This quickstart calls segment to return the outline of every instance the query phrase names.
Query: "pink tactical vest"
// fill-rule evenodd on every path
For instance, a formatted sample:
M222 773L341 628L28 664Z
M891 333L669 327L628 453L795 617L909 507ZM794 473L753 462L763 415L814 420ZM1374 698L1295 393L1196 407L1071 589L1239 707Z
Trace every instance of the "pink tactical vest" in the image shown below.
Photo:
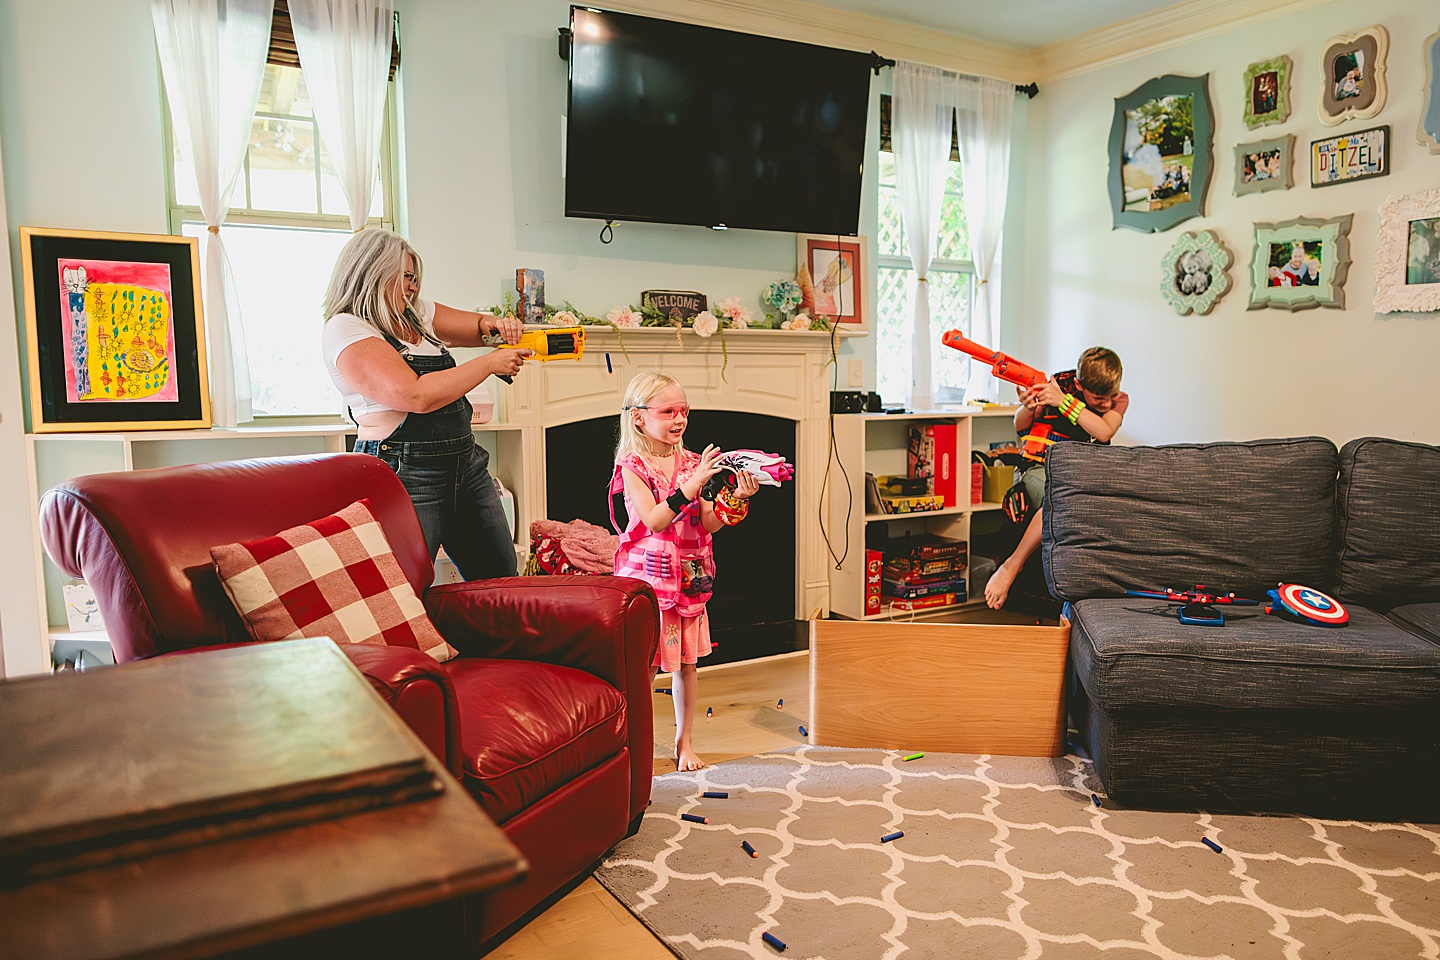
M654 587L661 609L673 609L682 616L699 616L713 592L714 564L710 534L702 525L700 504L694 501L662 532L653 532L644 525L628 495L625 502L629 520L628 528L621 534L615 558L615 574L645 580ZM627 467L647 484L657 503L663 502L693 473L701 458L694 452L684 451L673 482L663 487L664 480L654 475L642 456L632 453L616 464L610 487L611 524L619 532L614 513L614 495L624 490L622 467Z

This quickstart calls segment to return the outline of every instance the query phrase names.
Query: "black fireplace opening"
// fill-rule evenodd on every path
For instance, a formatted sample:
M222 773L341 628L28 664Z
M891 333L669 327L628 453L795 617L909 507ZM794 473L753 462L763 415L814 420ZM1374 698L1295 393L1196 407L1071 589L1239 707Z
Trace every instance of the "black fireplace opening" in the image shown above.
M747 660L808 647L807 624L795 619L796 523L796 485L792 480L778 487L762 486L745 521L717 532L713 540L716 568L715 591L708 605L714 651L701 665ZM611 530L607 494L613 471L619 418L615 415L546 428L546 517L560 521L585 520ZM686 447L698 452L711 443L726 451L747 448L778 454L795 464L796 424L793 420L751 413L693 409L686 434ZM622 494L614 497L615 518L623 531L628 521Z

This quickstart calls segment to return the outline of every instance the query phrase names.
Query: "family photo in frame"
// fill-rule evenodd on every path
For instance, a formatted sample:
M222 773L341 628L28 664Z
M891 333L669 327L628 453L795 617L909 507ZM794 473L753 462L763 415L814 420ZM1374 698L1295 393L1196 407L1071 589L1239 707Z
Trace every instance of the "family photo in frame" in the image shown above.
M1290 114L1289 92L1292 63L1288 56L1280 56L1269 60L1253 63L1247 69L1245 75L1245 101L1243 117L1247 129L1254 129L1262 126L1284 122Z
M21 226L20 232L33 433L208 428L210 423L197 239L178 236L69 231Z
M1440 187L1407 195L1389 198L1380 207L1380 226L1376 262L1375 310L1380 313L1440 311Z
M1288 189L1292 186L1293 149L1294 135L1287 135L1279 138L1236 145L1235 150L1236 179L1233 193L1238 196L1246 194Z
M1109 188L1114 224L1148 232L1164 231L1185 220L1203 214L1203 204L1211 173L1213 122L1207 74L1196 78L1167 75L1152 79L1124 97L1116 98L1109 145L1110 161Z
M1255 223L1254 228L1254 247L1251 264L1251 299L1248 310L1269 307L1294 311L1317 307L1344 308L1343 288L1351 260L1348 235L1353 219L1352 213L1339 217L1324 219L1302 217L1276 223Z
M1319 117L1326 126L1335 126L1347 120L1369 118L1379 113L1387 100L1386 57L1388 49L1388 33L1383 26L1376 25L1355 34L1335 37L1326 42L1321 53L1321 96L1319 102Z
M1215 304L1231 288L1229 269L1233 261L1232 255L1213 230L1182 233L1161 260L1161 290L1167 302L1182 316L1191 313L1198 315L1208 314Z

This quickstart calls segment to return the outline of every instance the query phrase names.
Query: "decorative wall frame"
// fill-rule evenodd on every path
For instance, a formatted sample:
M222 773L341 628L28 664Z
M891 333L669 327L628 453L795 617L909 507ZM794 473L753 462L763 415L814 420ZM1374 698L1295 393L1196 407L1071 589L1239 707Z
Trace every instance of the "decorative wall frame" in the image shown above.
M1376 270L1375 310L1380 313L1440 311L1440 187L1407 195L1388 198L1379 208L1380 220Z
M1147 232L1164 231L1192 217L1203 215L1204 198L1211 178L1213 119L1207 74L1197 77L1166 75L1152 79L1125 96L1116 99L1109 145L1110 167L1108 185L1115 227L1123 226Z
M1293 135L1235 145L1235 177L1234 192L1235 196L1278 190L1290 189L1293 185Z
M1321 122L1329 127L1353 118L1362 119L1377 115L1385 104L1387 91L1385 62L1388 49L1388 31L1378 24L1354 34L1333 37L1322 46L1320 59L1322 80L1319 114Z
M1377 127L1312 141L1310 145L1310 185L1315 188L1388 175L1390 171L1389 157L1390 129L1387 124Z
M1254 224L1254 247L1251 266L1252 293L1248 309L1270 307L1294 311L1317 307L1344 308L1343 286L1351 263L1347 241L1354 214L1329 219L1297 218L1283 222Z
M797 272L803 292L810 286L806 307L814 317L836 317L839 323L863 330L868 329L865 299L865 256L866 238L862 236L850 237L830 235L797 234Z
M1231 283L1228 271L1233 261L1232 256L1213 230L1181 233L1161 260L1161 291L1167 301L1181 317L1192 312L1198 315L1208 314L1218 300L1230 289Z
M1292 62L1288 56L1280 56L1269 60L1252 63L1244 73L1245 99L1243 118L1248 130L1267 125L1281 123L1288 119L1290 111L1290 100L1289 93Z
M1417 133L1417 141L1428 149L1431 154L1440 154L1440 30L1426 38L1422 47L1426 73L1422 94L1422 107Z
M33 433L208 428L210 416L197 239L177 236L69 231L21 226L20 231Z

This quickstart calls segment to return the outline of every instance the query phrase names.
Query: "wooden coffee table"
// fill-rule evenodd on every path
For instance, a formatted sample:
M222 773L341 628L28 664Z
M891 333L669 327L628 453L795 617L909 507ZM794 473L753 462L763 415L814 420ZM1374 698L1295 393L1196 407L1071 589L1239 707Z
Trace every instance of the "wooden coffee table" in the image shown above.
M151 660L105 670L0 683L0 716L6 724L0 763L0 849L10 858L0 884L0 956L35 958L202 957L256 951L318 955L331 945L403 944L428 957L464 948L462 898L514 881L525 869L520 853L329 640L299 640ZM82 838L80 854L53 842L73 813L68 834ZM147 826L132 831L121 812L128 807ZM252 822L234 796L253 792ZM53 869L46 860L55 850L72 856ZM27 855L27 842L47 852Z

